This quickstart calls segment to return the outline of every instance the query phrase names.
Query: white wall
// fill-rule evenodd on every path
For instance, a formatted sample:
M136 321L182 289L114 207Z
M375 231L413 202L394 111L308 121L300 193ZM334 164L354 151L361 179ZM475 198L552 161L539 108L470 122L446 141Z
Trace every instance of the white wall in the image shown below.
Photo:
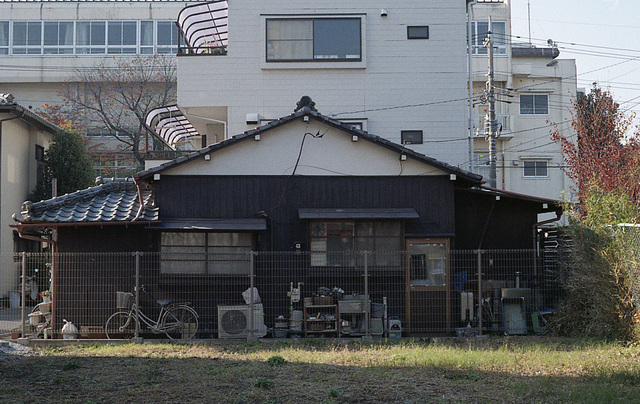
M37 179L36 175L35 146L37 144L47 148L52 138L50 134L41 131L19 119L12 119L2 123L0 174L0 253L4 254L14 252L13 237L13 229L8 226L15 223L12 218L13 213L19 213L22 204L26 199L29 193L35 188ZM0 296L4 296L17 286L13 267L8 264L9 260L5 260L0 268ZM13 118L7 114L0 114L0 119Z
M261 1L236 0L229 3L229 47L227 56L188 56L178 58L178 103L187 113L190 107L228 107L229 135L239 133L251 128L245 122L246 113L258 113L266 118L275 119L291 113L301 96L308 95L315 101L318 112L341 119L350 118L365 120L368 131L400 144L400 130L423 130L425 143L408 147L451 164L464 166L468 157L466 134L466 54L465 7L463 3L444 0L433 0L420 2L401 0L392 3L380 1L329 1L310 3L295 1ZM264 21L266 16L309 15L346 15L363 16L363 61L359 63L264 63L265 40ZM407 25L428 25L429 40L407 40ZM387 8L388 17L380 17L381 8Z
M257 141L253 138L244 140L211 154L209 161L202 156L195 160L166 171L164 175L291 175L295 169L295 175L322 176L337 176L352 175L357 176L448 175L440 169L426 164L409 157L402 161L399 153L359 137L355 142L350 134L312 119L308 124L300 118L282 126L263 133ZM313 137L316 133L321 133L322 137Z

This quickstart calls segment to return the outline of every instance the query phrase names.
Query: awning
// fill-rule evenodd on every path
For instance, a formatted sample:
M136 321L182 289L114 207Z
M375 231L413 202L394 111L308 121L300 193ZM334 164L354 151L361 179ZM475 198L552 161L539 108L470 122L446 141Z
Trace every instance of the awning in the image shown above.
M226 48L228 41L228 0L218 0L206 3L188 6L180 11L177 22L183 34L185 42L193 53L205 53L209 52L211 48Z
M161 224L152 228L160 230L201 230L224 231L261 231L267 229L266 220L254 218L245 219L200 219L180 218L178 219L163 219Z
M170 147L174 149L176 144L183 138L200 135L197 131L176 105L169 105L156 108L152 110L147 114L145 122L148 129L152 131L166 143Z
M384 208L380 209L372 208L330 209L323 209L301 208L299 211L299 218L302 219L417 219L420 217L414 208Z

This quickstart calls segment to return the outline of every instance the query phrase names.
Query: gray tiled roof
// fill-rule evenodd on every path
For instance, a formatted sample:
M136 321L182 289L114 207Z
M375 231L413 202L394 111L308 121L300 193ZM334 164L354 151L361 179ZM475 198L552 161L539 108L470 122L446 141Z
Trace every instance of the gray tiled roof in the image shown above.
M90 188L36 203L28 201L24 203L22 207L21 216L14 215L14 220L23 223L70 223L93 222L132 222L138 213L140 205L136 186L132 179L116 179ZM143 205L142 211L136 221L151 221L158 220L158 208L155 206L151 190L147 189L142 191Z

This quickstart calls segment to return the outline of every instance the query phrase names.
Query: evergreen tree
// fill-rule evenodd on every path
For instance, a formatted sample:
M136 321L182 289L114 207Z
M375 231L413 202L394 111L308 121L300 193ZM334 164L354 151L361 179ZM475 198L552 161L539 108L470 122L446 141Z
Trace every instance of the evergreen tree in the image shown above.
M91 162L86 154L82 137L76 131L64 130L55 134L52 143L49 148L45 151L42 180L38 183L36 188L29 196L29 200L38 201L51 198L52 194L52 182L53 178L57 178L57 194L61 195L90 187L95 184L95 174Z

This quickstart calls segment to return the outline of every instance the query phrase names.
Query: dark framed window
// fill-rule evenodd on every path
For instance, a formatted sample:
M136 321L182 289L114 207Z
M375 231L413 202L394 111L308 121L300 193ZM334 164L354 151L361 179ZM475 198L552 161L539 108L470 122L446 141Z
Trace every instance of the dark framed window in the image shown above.
M423 142L423 131L421 130L405 130L401 131L401 143L404 144L422 144Z
M523 165L524 169L524 177L528 177L547 178L548 176L548 162L544 160L525 160Z
M410 39L429 39L429 27L427 26L407 26L407 38Z
M400 266L400 252L402 248L402 222L390 220L366 221L346 221L313 221L309 223L309 235L312 267L350 267L363 264L363 257L356 252L368 251L372 253L367 262L373 266Z
M549 114L548 94L539 94L535 95L531 94L524 94L520 96L520 114L525 115L545 115Z
M266 20L266 62L299 61L362 61L361 38L361 18L320 18L306 19L274 18Z
M39 185L44 179L44 164L45 150L43 146L35 144L35 149L36 171L36 180Z
M232 275L248 275L250 271L250 262L249 253L253 248L253 237L252 233L217 232L162 232L161 237L161 258L160 267L161 273L168 274Z

